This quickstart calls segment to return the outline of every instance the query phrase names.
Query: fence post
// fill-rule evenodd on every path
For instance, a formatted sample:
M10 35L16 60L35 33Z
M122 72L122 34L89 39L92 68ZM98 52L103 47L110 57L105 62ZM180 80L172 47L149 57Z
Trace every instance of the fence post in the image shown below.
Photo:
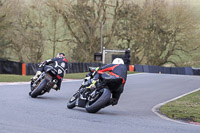
M26 76L26 64L24 63L22 63L22 75L25 76Z
M134 71L134 65L129 65L129 71Z

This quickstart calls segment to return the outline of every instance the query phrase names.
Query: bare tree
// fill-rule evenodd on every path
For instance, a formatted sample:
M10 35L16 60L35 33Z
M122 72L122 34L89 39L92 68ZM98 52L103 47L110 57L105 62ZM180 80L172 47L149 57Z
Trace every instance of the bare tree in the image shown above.
M199 51L199 28L197 20L191 10L184 3L174 2L169 4L166 0L145 0L143 4L137 4L129 1L119 0L67 0L41 0L43 1L33 0L27 3L22 0L0 0L0 48L1 54L3 48L10 46L10 51L13 51L18 60L22 62L41 62L45 47L47 50L49 45L52 49L44 51L52 51L51 56L55 56L56 51L58 51L59 46L63 45L69 47L68 49L61 49L67 53L72 53L72 55L69 54L71 61L92 62L94 53L101 51L101 37L100 32L102 24L104 28L103 40L103 46L107 48L131 48L131 53L132 63L154 65L162 65L169 63L179 66L187 65L185 62L187 61L185 57L193 56L189 59L198 59L193 53Z
M10 27L11 25L11 21L10 23L9 18L6 11L8 10L7 4L5 0L0 0L0 58L7 58L5 57L6 47L7 49L10 43L10 39L7 36L7 31Z
M112 43L114 34L114 30L116 30L115 24L117 20L118 19L116 14L121 6L117 0L114 3L109 1L103 0L92 0L94 1L88 0L80 1L80 0L65 2L67 1L63 1L59 0L57 4L48 4L53 8L54 8L57 13L61 14L64 20L67 27L68 32L70 35L67 40L68 45L74 45L75 47L73 48L74 52L73 57L75 61L93 61L93 57L94 53L99 52L100 52L100 28L103 21L104 24L108 23L109 28L107 29L111 30L105 34L104 37L104 46L105 46L109 47ZM108 20L109 17L109 22Z
M151 65L163 65L167 63L171 63L175 65L182 65L180 64L176 63L184 60L184 56L180 56L182 55L191 53L199 47L198 43L199 41L198 37L199 35L198 31L199 29L195 17L189 7L181 3L173 3L169 5L165 0L146 0L142 6L132 3L131 5L130 3L126 4L121 12L121 19L117 24L119 28L115 35L119 41L121 47L131 47L132 63L139 63Z
M144 3L144 9L146 9L147 19L147 24L145 29L147 34L146 35L147 42L144 47L146 56L146 60L147 64L154 65L162 65L167 63L171 63L177 66L177 59L181 60L180 61L184 59L184 56L181 56L181 55L192 52L195 49L199 47L200 46L195 44L195 41L199 42L198 35L199 34L191 34L193 33L197 33L199 28L198 27L197 22L195 19L195 17L189 8L185 5L181 3L175 3L171 5L169 5L163 0L155 1L157 0L152 0L152 2L146 1L146 3Z
M19 61L24 62L31 62L36 63L41 62L44 49L44 45L43 41L44 41L42 30L43 30L43 21L40 10L38 5L34 5L35 3L32 5L24 5L18 1L18 3L12 3L15 4L15 8L17 9L15 17L12 18L16 21L12 23L13 27L11 34L10 32L10 36L12 39L12 43L11 47L12 49L18 57Z
M34 0L32 6L30 13L29 22L30 20L31 24L28 30L32 31L29 33L31 34L30 39L29 39L27 44L29 45L28 49L30 52L30 53L27 57L29 61L37 63L42 61L42 56L44 53L44 39L45 41L44 33L43 33L45 25L45 21L44 16L46 15L44 10L43 9L42 5L42 1L40 1Z
M59 43L62 44L66 44L67 40L66 41L67 32L66 27L64 23L63 17L59 14L52 8L51 7L51 6L55 7L56 6L56 2L51 0L45 2L45 6L47 6L48 11L48 15L47 20L48 18L49 22L47 25L47 33L49 33L45 36L47 36L47 40L52 44L52 57L55 57L56 51L58 49L58 45ZM65 49L64 51L66 51Z
M119 29L115 30L115 37L117 41L117 47L121 49L124 49L131 48L131 55L132 63L139 64L143 61L144 57L143 43L144 39L144 34L142 30L141 30L144 25L144 21L145 17L142 9L139 5L132 2L129 2L124 4L123 8L119 11L118 15L119 19L116 24L118 28Z

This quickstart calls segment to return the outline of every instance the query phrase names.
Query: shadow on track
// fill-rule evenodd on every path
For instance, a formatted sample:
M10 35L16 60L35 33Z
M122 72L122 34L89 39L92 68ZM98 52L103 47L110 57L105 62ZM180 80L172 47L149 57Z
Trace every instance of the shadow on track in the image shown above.
M42 97L33 98L31 99L40 100L51 100L56 101L54 100L59 101L66 101L66 98L59 97L45 96L40 96ZM29 98L31 98L30 96Z
M93 115L106 115L113 116L117 116L121 115L120 112L113 112L101 110L99 112L95 113L89 113L83 108L73 108L75 109L70 109L68 110L79 112L87 113ZM68 109L67 107L66 109Z

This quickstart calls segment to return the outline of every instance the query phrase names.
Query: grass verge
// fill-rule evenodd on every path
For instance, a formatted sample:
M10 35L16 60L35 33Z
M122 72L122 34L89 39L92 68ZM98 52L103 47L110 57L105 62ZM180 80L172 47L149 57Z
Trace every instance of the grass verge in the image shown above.
M165 115L170 118L174 119L187 121L190 122L200 122L200 91L198 91L183 97L179 99L168 103L164 105L160 108L161 113Z
M34 75L24 76L20 75L8 74L0 74L0 82L23 82L30 81L30 80L33 76Z
M24 76L20 75L8 74L0 74L0 82L26 82L31 80L29 79L33 77L33 75ZM67 79L83 79L87 73L87 72L85 73L74 73L66 74L64 78ZM129 70L128 74L132 74L137 72L130 72Z

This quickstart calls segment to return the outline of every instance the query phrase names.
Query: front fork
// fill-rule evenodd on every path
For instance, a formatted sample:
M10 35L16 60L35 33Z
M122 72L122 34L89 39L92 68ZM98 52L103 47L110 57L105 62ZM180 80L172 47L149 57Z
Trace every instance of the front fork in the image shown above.
M31 91L32 91L37 87L44 77L45 75L44 71L34 82L32 79L31 84Z
M33 91L39 84L42 80L43 79L45 78L48 82L45 90L47 92L49 92L52 87L59 81L55 79L53 80L51 75L47 73L43 72L35 81L31 81L31 91Z

